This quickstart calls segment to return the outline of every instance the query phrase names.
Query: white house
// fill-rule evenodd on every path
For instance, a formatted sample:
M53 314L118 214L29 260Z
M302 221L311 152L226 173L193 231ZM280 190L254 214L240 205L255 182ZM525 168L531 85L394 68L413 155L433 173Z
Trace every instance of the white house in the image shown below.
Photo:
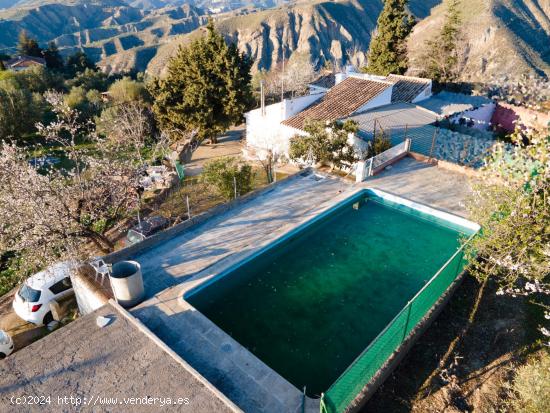
M432 81L428 79L398 75L378 76L355 72L354 67L347 67L344 72L324 75L310 85L310 95L292 99L286 99L279 103L251 111L246 114L246 144L245 155L251 158L263 158L268 149L282 156L287 156L291 137L295 135L305 134L304 125L307 120L335 121L376 108L399 102L415 103L430 98L432 94Z

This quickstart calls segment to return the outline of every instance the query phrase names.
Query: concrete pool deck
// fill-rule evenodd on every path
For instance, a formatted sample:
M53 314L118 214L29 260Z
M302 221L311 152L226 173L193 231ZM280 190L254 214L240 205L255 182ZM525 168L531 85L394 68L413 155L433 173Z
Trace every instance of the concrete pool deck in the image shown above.
M333 177L317 180L309 176L281 182L271 190L234 208L210 219L169 240L133 257L142 267L148 300L130 311L179 355L230 399L246 412L300 412L302 407L302 393L235 341L182 299L183 292L203 282L231 266L299 225L338 203L355 192L368 187L374 187L409 199L464 216L463 200L470 190L469 179L462 174L446 171L432 165L405 158L388 170L364 183L356 184ZM318 411L318 402L307 398L306 411Z
M365 181L361 185L380 189L414 201L422 203L463 217L468 217L464 202L471 191L472 178L460 173L447 170L428 163L417 161L409 157L405 157L389 169Z

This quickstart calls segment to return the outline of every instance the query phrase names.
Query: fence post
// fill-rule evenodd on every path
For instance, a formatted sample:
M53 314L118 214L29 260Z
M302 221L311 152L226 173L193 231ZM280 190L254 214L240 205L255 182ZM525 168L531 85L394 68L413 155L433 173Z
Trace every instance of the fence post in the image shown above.
M408 334L407 334L410 318L412 303L412 301L409 301L408 304L407 318L404 330L404 333L400 344L407 338Z
M323 393L321 393L320 404L320 413L328 413L328 411L326 407L325 400L325 394Z
M359 183L364 181L367 176L367 170L366 165L367 161L358 161L356 164L355 174L356 176L356 182Z
M190 206L189 201L189 197L190 196L186 195L186 200L188 215L188 219L191 219Z
M430 148L429 158L430 162L433 157L433 153L435 146L436 140L439 133L439 128L436 128L433 135L431 149Z
M237 187L236 178L234 175L233 179L234 183L234 196L236 200L237 198Z
M373 176L373 158L370 158L369 162L368 173L367 175L368 177Z
M461 273L459 273L464 257L465 251L464 253L464 248L463 246L461 253L460 252L460 257L458 261L458 265L456 271L455 269L455 274L454 278L455 278Z

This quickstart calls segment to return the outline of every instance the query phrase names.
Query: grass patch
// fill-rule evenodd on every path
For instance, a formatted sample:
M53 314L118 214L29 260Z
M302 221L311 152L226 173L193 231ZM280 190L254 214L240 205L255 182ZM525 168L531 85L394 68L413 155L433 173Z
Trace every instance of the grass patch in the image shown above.
M543 350L538 357L534 357L524 365L518 368L515 377L511 386L512 395L509 402L512 411L520 413L541 413L550 412L550 356L546 350Z
M153 213L161 215L176 223L180 222L188 218L187 203L187 197L189 200L189 208L192 216L198 215L225 202L224 198L212 187L205 183L201 182L200 176L195 177L186 177L183 182L177 186L167 198ZM253 172L252 191L260 189L268 185L266 174L261 167L254 167ZM289 175L277 172L276 177L277 182L284 179Z

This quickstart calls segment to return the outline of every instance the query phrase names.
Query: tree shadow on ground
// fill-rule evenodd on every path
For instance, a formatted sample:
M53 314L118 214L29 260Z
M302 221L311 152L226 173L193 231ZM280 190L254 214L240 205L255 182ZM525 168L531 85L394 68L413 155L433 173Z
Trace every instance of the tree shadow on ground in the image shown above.
M497 287L494 282L489 281L481 297L478 310L472 324L469 320L470 313L475 304L481 284L471 276L466 276L463 282L440 315L419 339L397 368L361 410L362 413L381 412L439 411L449 408L453 411L487 411L487 400L493 398L497 404L502 402L502 396L505 391L501 383L511 378L513 365L523 362L529 354L535 350L530 344L533 340L529 333L530 328L528 302L524 297L496 296ZM478 394L487 383L494 394L488 395ZM446 361L440 366L441 361L455 341L456 346ZM488 406L497 410L498 406ZM475 405L484 402L484 406Z

